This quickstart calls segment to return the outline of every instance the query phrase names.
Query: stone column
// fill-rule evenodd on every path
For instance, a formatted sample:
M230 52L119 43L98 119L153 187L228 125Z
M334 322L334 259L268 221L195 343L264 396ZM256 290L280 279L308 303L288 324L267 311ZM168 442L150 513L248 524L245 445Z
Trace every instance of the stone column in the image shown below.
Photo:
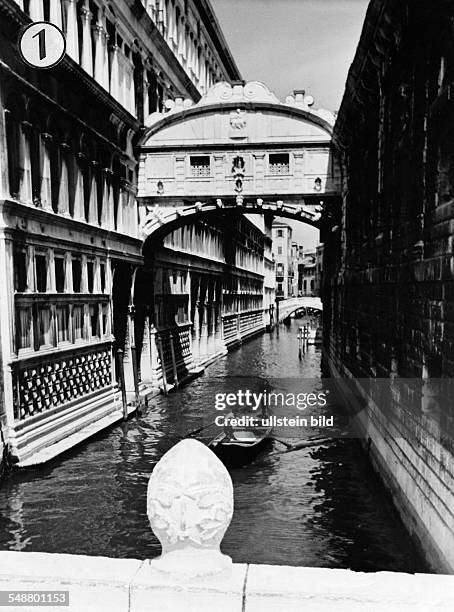
M180 194L185 194L185 173L186 175L185 167L186 155L175 155L175 173L176 191Z
M46 210L52 210L51 172L50 148L52 141L52 137L46 133L41 135L41 140L40 144L42 161L41 168L41 184L40 195L42 208Z
M224 158L224 154L214 154L214 175L215 187L216 193L220 194L224 192L225 188L225 177Z
M19 170L21 176L20 180L19 195L21 201L29 203L32 201L32 188L31 165L30 138L31 125L27 122L22 122L19 131L20 158L22 166Z
M44 11L43 0L31 0L29 6L29 12L30 18L33 22L42 21L44 20Z
M170 2L168 5L167 26L167 39L171 45L173 43L174 31L174 8Z
M111 230L114 229L114 211L113 206L112 187L110 178L113 173L109 168L103 168L103 198L101 218L101 225L103 228Z
M192 332L192 338L193 336L192 345L192 349L193 359L196 364L200 358L200 321L199 312L200 304L199 300L200 284L200 278L198 280L195 291L195 299L194 318L192 322L193 327Z
M36 289L35 276L34 272L35 252L35 247L31 245L27 246L27 251L26 264L27 268L26 272L27 276L27 292L35 293Z
M124 188L120 185L118 197L117 216L116 230L120 233L124 233L124 209L123 211L124 203Z
M104 86L104 59L105 55L104 46L105 41L104 32L105 34L102 22L98 21L93 27L95 43L94 50L94 78L100 85Z
M104 29L103 38L104 38L103 45L103 75L102 84L105 89L109 92L110 84L109 65L108 50L108 46L109 36L106 29Z
M143 69L143 115L145 120L149 113L149 86L150 84L148 80L147 70L145 66Z
M135 116L135 94L134 71L134 65L132 60L127 60L127 106L126 106L130 113Z
M183 63L185 56L185 49L184 51L185 43L185 27L184 20L180 19L180 21L177 25L177 29L178 47L177 53L179 57L181 63Z
M157 340L157 331L154 325L149 321L149 355L151 363L151 382L154 387L159 387L159 382L161 373L160 368L159 354Z
M97 164L98 163L92 162L93 166L91 172L91 180L89 202L88 217L87 222L94 225L99 225L98 216L98 187L95 173Z
M215 325L215 337L216 351L219 352L225 348L223 342L222 331L222 283L217 284L216 298L216 302Z
M77 11L77 0L66 0L67 9L66 13L67 15L66 38L66 51L71 58L78 62L79 62L79 47L78 34ZM33 4L34 0L32 0Z
M134 313L129 313L127 317L125 334L124 357L123 356L124 369L125 387L128 394L132 394L134 391L134 378L132 360L131 352L130 333L131 329L130 322L130 316L134 316Z
M301 152L296 152L293 154L294 158L294 170L293 174L294 178L294 188L304 192L304 154L301 150Z
M62 3L61 5L62 0L50 0L50 22L57 26L57 27L62 28Z
M67 145L63 146L62 144L61 149L61 171L59 188L58 199L58 213L65 216L69 216L69 170L68 166L69 162L68 156Z
M144 326L142 343L142 347L140 359L140 363L141 383L152 383L152 368L151 357L150 334L150 330L149 315L147 314L144 320Z
M254 178L255 188L254 186L256 192L262 191L264 190L265 172L265 153L253 153L254 161Z
M217 308L217 304L213 294L213 300L211 303L211 353L215 355L218 351L216 335L216 324Z
M64 291L67 293L73 293L73 280L72 261L72 257L70 252L66 251L64 256L65 264L65 282Z
M80 164L74 159L75 185L74 210L73 217L77 220L85 220L85 216L84 201L85 200L84 187L83 172ZM79 160L82 162L84 161L84 155L80 152L78 155Z
M129 204L130 202L129 211L130 216L129 235L137 238L139 228L138 223L138 219L136 199L136 191L131 191L129 194Z
M200 355L203 362L208 356L208 302L204 301L206 302L201 303L201 317L200 315L201 322L200 345Z
M200 89L204 92L206 92L206 68L205 59L203 53L201 53L200 64Z
M88 0L86 0L81 10L82 24L82 53L81 64L83 69L91 76L93 76L93 52L92 45L91 26L92 14L89 9L89 5Z
M110 85L109 90L111 95L119 102L119 47L115 40L111 48L111 64Z

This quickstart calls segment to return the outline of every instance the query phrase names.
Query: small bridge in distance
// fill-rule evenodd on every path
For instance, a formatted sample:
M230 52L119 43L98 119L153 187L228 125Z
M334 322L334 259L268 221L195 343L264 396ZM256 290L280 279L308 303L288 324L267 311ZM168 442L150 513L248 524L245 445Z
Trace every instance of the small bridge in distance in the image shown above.
M277 302L276 322L281 322L294 313L303 308L311 308L315 310L323 311L323 306L320 297L303 296L305 297L291 298Z

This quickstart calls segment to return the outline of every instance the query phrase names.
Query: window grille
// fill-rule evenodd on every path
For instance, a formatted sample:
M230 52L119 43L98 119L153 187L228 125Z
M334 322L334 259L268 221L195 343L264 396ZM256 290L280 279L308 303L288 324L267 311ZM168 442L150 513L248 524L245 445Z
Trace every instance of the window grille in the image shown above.
M270 174L277 175L288 175L290 171L289 160L289 154L269 154L269 168Z
M210 177L210 156L191 156L190 159L191 177Z

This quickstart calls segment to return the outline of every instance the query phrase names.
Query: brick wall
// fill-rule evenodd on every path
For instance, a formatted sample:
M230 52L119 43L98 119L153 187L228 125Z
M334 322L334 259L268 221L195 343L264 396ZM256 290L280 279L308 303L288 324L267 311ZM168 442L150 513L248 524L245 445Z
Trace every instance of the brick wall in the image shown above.
M404 379L421 380L417 396L393 398L388 406L377 405L367 392L358 425L371 442L371 457L388 485L409 529L414 532L435 568L454 571L454 402L433 395L427 411L427 391L435 380L454 377L454 85L454 8L451 3L411 1L372 0L338 117L334 139L343 162L343 201L325 220L325 268L323 294L325 306L325 349L334 373L355 378Z

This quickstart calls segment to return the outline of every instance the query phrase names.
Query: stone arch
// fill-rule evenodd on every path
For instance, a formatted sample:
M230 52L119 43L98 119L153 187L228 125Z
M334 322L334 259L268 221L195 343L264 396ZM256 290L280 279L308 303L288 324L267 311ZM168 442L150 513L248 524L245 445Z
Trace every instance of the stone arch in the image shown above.
M269 214L303 222L315 228L320 229L321 221L321 211L315 213L298 205L285 204L281 202L264 202L260 201L236 203L235 205L226 205L219 199L214 202L201 202L189 203L183 207L162 209L157 208L150 210L146 220L141 229L141 236L144 242L144 252L152 241L160 240L173 230L185 225L189 225L200 219L207 218L211 215L229 211L238 214L255 214L264 215Z

